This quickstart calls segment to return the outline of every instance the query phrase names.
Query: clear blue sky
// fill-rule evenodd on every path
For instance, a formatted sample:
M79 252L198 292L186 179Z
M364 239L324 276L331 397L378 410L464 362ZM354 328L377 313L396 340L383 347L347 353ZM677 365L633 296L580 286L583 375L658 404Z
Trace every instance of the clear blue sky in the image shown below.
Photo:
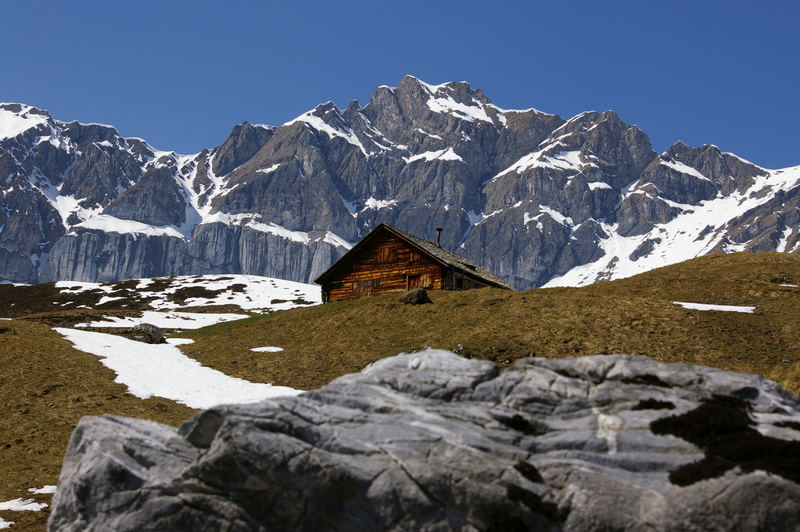
M25 1L2 2L0 101L19 101L48 109L57 119L114 124L123 135L144 137L156 147L190 153L219 144L237 122L280 124L329 99L344 107L355 98L364 105L377 85L394 85L407 73L432 83L463 79L482 89L492 101L503 108L535 108L569 117L582 111L612 109L648 133L657 151L680 139L692 145L711 143L767 167L800 165L800 1L531 1L511 2L435 1L235 1Z

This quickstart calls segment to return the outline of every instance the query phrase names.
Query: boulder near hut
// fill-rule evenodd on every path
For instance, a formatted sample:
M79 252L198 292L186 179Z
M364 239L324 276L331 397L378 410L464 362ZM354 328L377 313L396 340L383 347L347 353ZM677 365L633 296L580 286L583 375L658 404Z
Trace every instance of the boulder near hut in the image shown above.
M437 243L428 241L382 223L366 236L338 261L316 279L316 283L321 285L323 302L354 299L394 291L401 291L419 288L438 290L464 290L489 286L513 290L509 284L464 258L444 249Z

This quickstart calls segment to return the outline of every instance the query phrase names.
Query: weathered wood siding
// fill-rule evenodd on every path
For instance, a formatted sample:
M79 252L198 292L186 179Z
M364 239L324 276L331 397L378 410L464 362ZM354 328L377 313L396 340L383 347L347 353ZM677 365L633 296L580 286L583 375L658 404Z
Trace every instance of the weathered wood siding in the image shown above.
M417 250L391 234L380 234L374 238L345 261L336 272L331 281L323 284L323 296L326 301L332 301L352 299L394 291L402 291L412 288L427 288L434 289L451 288L443 286L443 274L442 267Z

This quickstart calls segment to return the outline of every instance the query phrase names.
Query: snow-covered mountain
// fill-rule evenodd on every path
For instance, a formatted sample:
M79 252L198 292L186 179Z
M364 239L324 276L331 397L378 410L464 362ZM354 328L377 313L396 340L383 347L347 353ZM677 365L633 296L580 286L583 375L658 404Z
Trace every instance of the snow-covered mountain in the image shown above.
M395 87L378 87L365 107L354 102L343 110L328 102L279 127L238 124L222 145L190 156L156 150L141 139L121 137L112 126L55 121L47 112L21 104L0 104L0 182L4 192L0 214L0 276L7 281L28 282L65 279L91 281L187 274L240 273L270 276L305 282L314 278L382 220L429 239L443 226L442 245L468 257L521 288L544 285L579 284L625 276L711 252L800 250L798 201L800 166L770 171L712 146L691 147L679 142L658 156L652 149L646 133L623 122L613 111L582 113L568 120L536 110L504 110L492 104L481 91L463 82L430 85L408 75Z

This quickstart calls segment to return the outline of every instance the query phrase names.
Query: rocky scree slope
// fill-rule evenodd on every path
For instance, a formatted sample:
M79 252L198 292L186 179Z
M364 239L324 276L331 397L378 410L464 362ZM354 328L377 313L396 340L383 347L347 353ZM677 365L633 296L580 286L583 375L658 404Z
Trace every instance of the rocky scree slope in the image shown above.
M72 435L49 520L50 530L194 530L200 528L244 530L461 529L494 530L800 530L799 399L764 378L703 367L663 363L631 355L596 356L556 360L526 358L502 373L491 362L466 360L446 351L429 350L383 359L358 374L344 376L314 392L253 404L214 407L188 420L178 430L148 421L108 416L83 418Z
M679 142L658 156L643 131L622 121L613 111L582 113L568 120L535 110L504 110L492 104L482 92L461 81L433 86L408 75L395 87L378 87L365 107L354 102L343 110L328 102L278 127L240 123L220 146L190 156L156 150L141 139L121 137L112 126L56 121L45 111L21 104L0 104L0 182L4 192L0 210L0 276L7 281L28 282L55 280L99 281L187 274L239 273L269 276L305 282L313 279L381 221L432 240L436 226L444 228L442 243L521 288L558 284L578 285L630 275L711 252L776 250L790 252L800 251L798 198L800 167L768 171L714 146L691 147Z

